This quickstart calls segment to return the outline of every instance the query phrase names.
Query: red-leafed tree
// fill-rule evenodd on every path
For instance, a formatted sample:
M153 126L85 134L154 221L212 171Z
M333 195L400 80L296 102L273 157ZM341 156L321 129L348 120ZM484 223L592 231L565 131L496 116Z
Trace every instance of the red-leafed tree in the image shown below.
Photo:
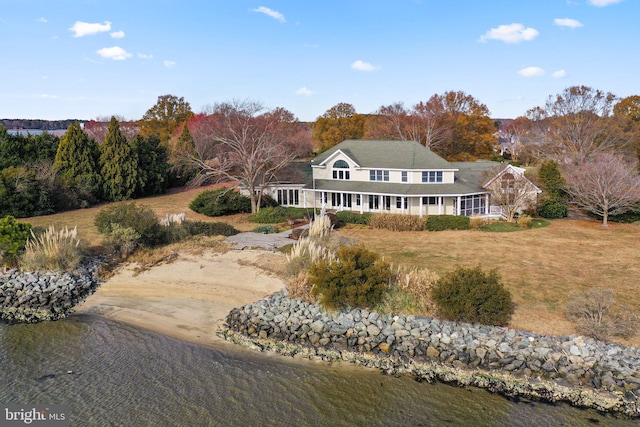
M185 160L196 166L199 172L194 183L201 183L212 180L217 182L236 181L248 191L251 201L252 213L259 210L263 189L276 180L283 168L296 158L308 155L311 150L311 137L307 126L299 122L292 113L282 108L265 111L264 107L258 102L248 100L227 102L213 105L210 110L210 114L204 114L189 122L189 128L194 140L195 153L185 152L181 154Z

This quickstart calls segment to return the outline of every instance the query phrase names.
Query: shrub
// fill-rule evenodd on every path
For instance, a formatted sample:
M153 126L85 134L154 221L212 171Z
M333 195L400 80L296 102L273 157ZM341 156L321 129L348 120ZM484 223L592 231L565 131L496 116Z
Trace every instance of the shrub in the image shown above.
M616 307L615 302L615 295L612 290L595 288L584 292L572 292L569 296L569 300L565 313L566 317L575 322L577 332L606 342L612 337L630 338L637 333L639 320L637 314L625 307Z
M504 287L496 270L486 273L478 266L474 268L459 267L455 270L445 275L438 280L431 293L439 315L454 321L475 322L493 325L504 325L509 322L514 306L511 295Z
M470 217L470 228L475 229L480 229L489 223L490 220L482 216L476 215L474 215Z
M430 231L457 230L466 230L470 229L470 218L465 216L441 215L430 215L427 219L426 223L425 228Z
M532 224L532 218L530 215L524 214L520 214L516 220L516 224L521 228L530 228Z
M257 233L270 234L278 233L278 229L275 226L271 225L260 225L262 226L258 226L253 229L253 232Z
M209 216L221 216L234 214L251 212L251 203L250 198L242 195L237 191L227 188L222 188L215 190L208 190L201 193L191 202L189 206L193 211Z
M36 271L49 271L53 270L72 271L78 266L82 258L82 249L78 237L77 226L70 230L66 227L56 232L55 226L50 226L42 233L37 235L32 231L31 236L27 242L23 259L23 265L25 269Z
M329 247L328 242L324 239L309 237L302 237L292 247L290 252L287 256L287 273L291 276L295 276L303 272L307 272L310 268L312 264L321 260L334 261L335 257L333 250Z
M115 223L111 224L109 232L105 234L105 243L113 247L113 249L124 257L130 255L135 249L140 238L140 234L130 227L124 227L119 224Z
M193 236L198 235L212 236L217 235L226 236L230 236L240 233L233 226L227 223L219 222L192 221L186 220L182 222L182 226L188 230L189 235Z
M94 223L100 233L106 235L110 233L112 224L118 224L122 227L127 228L131 228L137 232L140 236L139 242L144 245L155 245L163 242L165 238L164 231L160 225L157 217L150 207L138 205L132 202L115 204L107 207L97 213Z
M394 231L420 231L425 229L425 218L413 215L403 214L397 214L383 213L381 214L376 214L372 215L369 224L372 228L383 229Z
M20 255L25 251L25 246L29 236L31 225L27 223L18 223L13 216L8 216L0 219L0 261L1 265L11 267L17 267Z
M309 273L309 280L314 286L312 290L314 296L318 296L321 303L328 308L354 307L371 308L380 302L386 290L393 275L389 264L380 258L378 254L367 249L363 245L357 246L341 246L336 253L337 261L320 260L312 264Z
M290 219L302 219L307 209L301 208L276 206L272 207L261 208L260 211L255 214L250 215L247 219L251 222L266 224L270 224L286 222Z
M567 205L566 201L562 198L558 197L553 197L542 202L538 207L538 213L541 217L550 219L563 218L567 216Z
M369 225L371 218L371 213L361 213L363 214L347 211L341 211L336 214L339 221L344 223L365 225Z

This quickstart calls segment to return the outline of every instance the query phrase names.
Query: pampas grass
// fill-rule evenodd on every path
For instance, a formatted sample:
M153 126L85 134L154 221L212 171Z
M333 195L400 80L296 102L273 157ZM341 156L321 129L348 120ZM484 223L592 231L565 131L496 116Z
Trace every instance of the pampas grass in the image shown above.
M81 242L78 238L78 233L77 226L70 230L66 226L62 229L57 231L52 224L43 233L36 235L31 230L31 237L27 240L25 251L22 262L23 269L35 271L72 271L77 267L82 258L82 251Z

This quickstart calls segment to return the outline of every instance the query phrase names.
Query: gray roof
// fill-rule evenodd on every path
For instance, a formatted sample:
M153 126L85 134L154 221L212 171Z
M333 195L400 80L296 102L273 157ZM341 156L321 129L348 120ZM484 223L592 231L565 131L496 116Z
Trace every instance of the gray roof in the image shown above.
M345 140L317 156L310 164L319 165L326 161L337 151L341 151L363 168L397 169L412 170L427 170L431 169L442 170L450 170L456 168L451 164L416 141L382 140Z
M488 180L487 174L502 163L486 160L480 160L473 162L451 162L450 164L459 170L456 173L456 181L458 179L481 186Z
M370 194L401 195L414 196L465 195L470 194L487 193L488 191L478 185L457 179L453 184L432 183L416 184L364 181L332 180L315 180L315 190L322 190L340 192Z

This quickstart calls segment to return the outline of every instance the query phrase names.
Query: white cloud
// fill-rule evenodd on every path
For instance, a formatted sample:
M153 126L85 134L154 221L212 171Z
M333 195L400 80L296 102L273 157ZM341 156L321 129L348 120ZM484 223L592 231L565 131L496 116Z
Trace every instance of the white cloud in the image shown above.
M73 37L81 37L89 35L93 35L102 32L107 32L111 30L111 22L105 20L104 24L96 23L88 23L80 21L77 21L68 29L74 33Z
M567 76L567 72L564 70L560 70L553 72L552 75L553 78L563 78Z
M42 17L41 17L37 19L37 22L44 23L48 23L48 20L46 18Z
M118 32L114 32L110 33L111 38L118 39L126 37L124 31L116 31Z
M370 72L374 71L379 68L369 63L359 60L357 60L351 64L351 68L355 70L361 71Z
M141 59L152 59L153 57L153 55L152 54L148 54L138 53L137 56Z
M176 62L168 60L164 60L166 61L163 61L163 65L167 68L173 68L176 64Z
M506 25L501 25L486 32L480 39L481 42L485 42L489 40L499 40L508 43L518 43L522 41L531 41L540 34L535 28L525 28L524 25L517 23Z
M542 68L538 67L527 67L518 71L518 75L519 74L524 77L537 77L542 76L546 73L545 72Z
M96 53L104 58L115 60L125 60L133 55L122 48L118 46L112 47L99 49Z
M621 2L623 0L589 0L589 3L594 6L599 7L604 7Z
M310 96L314 94L314 92L309 89L305 87L302 87L296 91L296 94L299 95L306 96Z
M258 13L262 13L282 23L286 22L284 15L281 13L264 6L260 6L260 7L252 9L250 10Z
M34 95L35 97L45 99L57 99L58 97L57 95L53 95L44 93L45 94L40 94Z
M554 23L559 26L573 28L578 28L583 26L584 25L580 22L574 19L566 18L556 18L555 20L554 18Z

